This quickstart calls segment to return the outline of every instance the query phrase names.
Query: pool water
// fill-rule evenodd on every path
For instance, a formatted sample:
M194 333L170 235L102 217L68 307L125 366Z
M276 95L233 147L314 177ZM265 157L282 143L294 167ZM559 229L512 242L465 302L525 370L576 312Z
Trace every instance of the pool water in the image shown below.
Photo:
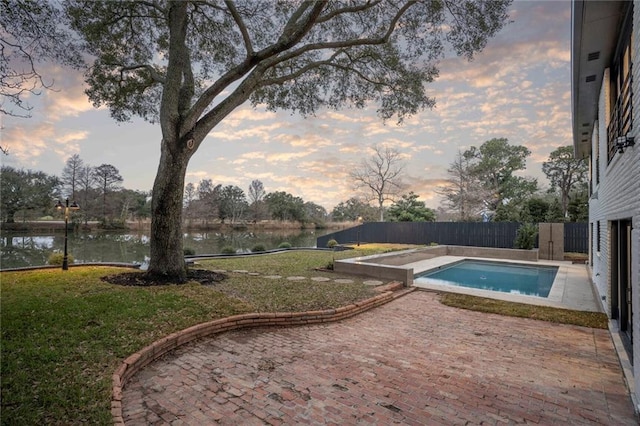
M469 260L464 260L441 268L417 275L414 280L415 283L426 283L457 286L533 296L548 297L559 267L552 266L540 266Z

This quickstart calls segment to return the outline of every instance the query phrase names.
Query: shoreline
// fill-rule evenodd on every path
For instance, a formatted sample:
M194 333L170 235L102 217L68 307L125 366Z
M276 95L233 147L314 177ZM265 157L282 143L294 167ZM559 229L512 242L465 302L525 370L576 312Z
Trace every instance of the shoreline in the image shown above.
M357 222L330 222L323 224L293 222L271 221L232 223L209 222L202 220L187 220L183 222L183 230L188 232L209 231L225 231L229 232L246 230L253 231L279 231L322 230L328 229L335 230L350 228L361 224ZM95 232L108 231L123 232L129 231L138 232L150 232L150 221L127 221L124 227L102 228L99 221L91 221L87 223L68 223L68 229L74 231ZM25 221L27 222L0 223L0 232L25 232L64 231L64 221Z

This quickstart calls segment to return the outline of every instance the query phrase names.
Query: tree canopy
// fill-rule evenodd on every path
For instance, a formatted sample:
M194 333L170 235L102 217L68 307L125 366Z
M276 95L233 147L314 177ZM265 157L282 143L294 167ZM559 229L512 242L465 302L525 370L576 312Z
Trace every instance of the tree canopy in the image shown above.
M41 67L44 62L66 65L78 68L83 65L79 47L65 25L60 25L66 20L61 10L49 0L0 0L0 73L0 114L22 117L28 117L32 108L27 101L30 95L38 95L41 89L50 89L55 81L42 74Z
M432 222L436 220L436 215L435 211L426 207L424 202L418 200L418 195L412 192L408 194L404 194L400 200L398 200L389 208L388 213L390 220L396 222Z
M496 211L498 207L512 201L520 200L534 192L537 188L537 182L533 179L525 178L513 175L515 172L526 168L526 159L531 153L530 149L520 145L509 145L507 138L494 138L483 143L479 148L473 147L464 152L464 156L471 160L472 172L487 191L490 196L484 201L490 211Z
M378 213L376 209L364 201L355 197L353 197L345 201L341 202L332 210L331 214L333 221L357 221L370 222L378 220Z
M580 192L580 185L586 183L588 171L588 163L583 159L575 158L572 145L558 148L550 153L548 161L543 163L542 170L550 181L552 190L559 190L560 194L562 211L564 215L567 215L572 197L572 191Z
M158 0L125 2L69 0L65 8L73 27L84 41L88 52L95 60L87 73L88 95L95 106L107 105L116 120L128 120L133 114L160 125L162 135L160 163L153 188L149 274L170 275L181 281L185 278L181 229L183 192L188 162L213 128L239 106L248 101L271 110L286 109L305 115L311 115L320 108L363 107L373 101L381 118L402 120L407 116L434 105L434 99L428 96L425 85L438 75L437 62L449 46L458 54L471 59L507 22L508 0L374 1L351 2L323 1L265 1L244 0L219 2Z
M40 209L44 211L51 210L53 206L53 201L59 194L60 181L57 177L48 175L43 172L28 170L18 170L8 166L2 166L0 169L0 205L2 213L2 219L8 223L13 223L15 220L15 214L22 210L29 210Z

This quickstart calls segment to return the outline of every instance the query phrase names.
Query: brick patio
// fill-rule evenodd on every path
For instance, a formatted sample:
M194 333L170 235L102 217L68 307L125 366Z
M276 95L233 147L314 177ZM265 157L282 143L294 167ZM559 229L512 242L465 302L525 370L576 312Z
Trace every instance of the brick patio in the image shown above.
M122 402L124 419L127 425L145 424L199 425L210 424L248 425L279 424L444 424L571 424L638 425L608 331L472 312L443 306L433 293L413 292L390 303L341 322L289 328L240 330L201 340L179 348L139 372L125 387Z

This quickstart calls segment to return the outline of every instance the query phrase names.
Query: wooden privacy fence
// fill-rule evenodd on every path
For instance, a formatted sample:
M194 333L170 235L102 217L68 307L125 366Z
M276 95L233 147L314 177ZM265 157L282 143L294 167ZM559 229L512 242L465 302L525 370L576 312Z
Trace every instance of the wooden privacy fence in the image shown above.
M514 248L517 231L521 224L516 222L372 222L322 236L317 238L317 247L326 247L329 240L334 239L340 244L375 243L415 244L420 245L435 243L442 245L451 245L502 248ZM565 223L564 250L568 252L588 253L588 227L586 223Z
M589 232L588 223L584 222L574 222L570 223L564 223L564 252L589 253Z

